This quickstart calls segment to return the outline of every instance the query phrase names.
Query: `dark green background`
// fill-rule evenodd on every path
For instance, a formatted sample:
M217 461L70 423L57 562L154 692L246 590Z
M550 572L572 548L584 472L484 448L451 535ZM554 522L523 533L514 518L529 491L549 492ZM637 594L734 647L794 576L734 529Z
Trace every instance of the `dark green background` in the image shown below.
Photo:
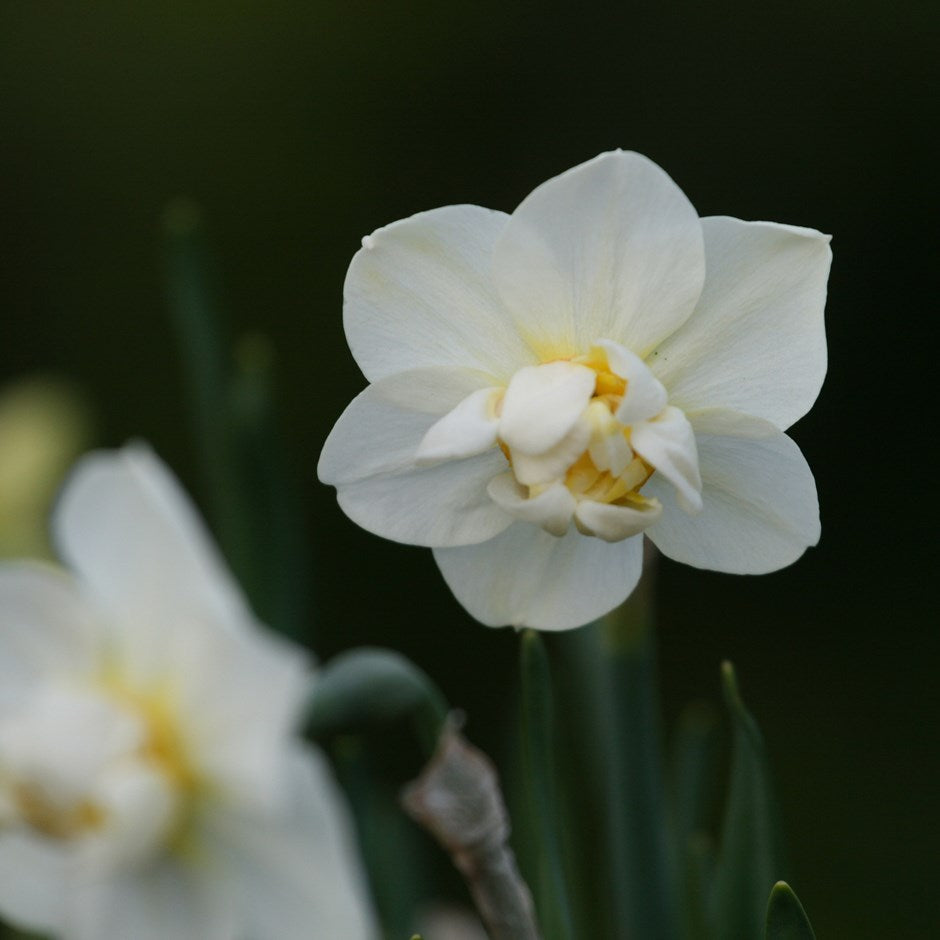
M0 7L0 261L3 321L1 379L38 369L62 372L86 386L99 412L100 443L145 436L202 498L162 290L158 219L168 198L187 193L205 207L222 267L233 325L270 334L278 357L283 434L303 492L312 539L319 653L326 655L364 641L393 645L417 659L470 715L469 734L489 744L506 724L515 646L511 633L479 628L456 608L426 551L385 543L353 527L314 477L318 449L337 415L363 383L345 347L340 321L342 277L361 236L394 219L447 203L470 202L507 210L548 177L614 146L640 150L664 166L701 212L809 225L834 234L829 309L830 372L818 405L793 431L816 473L823 517L822 543L788 571L754 580L662 566L659 581L661 654L667 717L690 697L718 698L718 663L733 657L746 695L766 733L780 784L799 893L821 938L924 938L940 923L936 876L938 822L938 641L930 579L936 576L936 370L932 329L935 310L932 190L937 24L933 3L818 2L560 5L325 2L231 2L5 0Z

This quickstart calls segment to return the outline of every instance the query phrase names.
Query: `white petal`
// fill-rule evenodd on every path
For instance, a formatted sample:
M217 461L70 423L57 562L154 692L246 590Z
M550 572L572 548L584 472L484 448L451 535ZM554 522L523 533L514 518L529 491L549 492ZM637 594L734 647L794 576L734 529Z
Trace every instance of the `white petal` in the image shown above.
M340 937L344 940L374 940L378 935L356 847L352 824L348 811L323 759L309 750L296 750L292 757L290 802L280 819L257 818L218 808L207 817L205 834L231 882L238 886L238 902L243 928L239 936L293 940Z
M730 218L703 218L707 271L705 287L692 317L655 351L650 361L670 392L670 400L687 411L710 407L728 408L762 417L784 430L808 411L818 395L826 370L827 357L823 315L831 256L828 237L813 230L762 222L745 222Z
M586 534L611 542L617 542L643 532L654 523L661 513L662 508L658 501L652 499L649 506L643 509L611 504L605 504L590 500L579 500L575 516L579 529Z
M62 844L21 831L8 829L0 832L0 910L4 919L24 929L58 934L67 924L64 913L64 896L68 881L69 866L68 855Z
M563 536L568 529L575 509L575 499L564 483L556 482L534 497L529 498L525 489L517 483L513 473L509 472L494 478L488 486L487 491L493 500L516 519L538 525L555 536Z
M586 411L565 437L551 449L536 456L529 456L514 450L510 452L513 470L518 480L525 485L544 485L564 477L567 471L589 446L592 430L589 418Z
M499 291L516 320L520 332L543 360L581 354L597 336L616 340L643 357L687 319L698 297L705 277L701 228L696 212L679 188L658 166L637 153L606 153L541 185L522 202L510 219L494 248L494 269Z
M215 642L191 645L177 662L180 690L180 712L185 718L184 727L186 752L194 756L200 776L210 784L212 791L240 804L264 812L279 801L284 784L283 758L309 688L310 673L305 654L272 634L258 632L247 636L218 638Z
M592 437L589 449L591 459L597 469L602 471L609 470L614 477L618 477L622 474L633 458L634 454L621 429L612 433Z
M573 526L563 538L558 538L533 525L519 522L489 542L467 547L434 550L434 556L449 587L471 615L487 626L526 626L547 630L565 630L583 625L603 615L618 605L631 593L639 578L642 566L642 537L636 537L613 544L581 535Z
M608 364L613 372L627 381L627 388L615 416L622 424L631 425L638 421L649 419L660 413L666 405L668 397L665 388L653 374L642 359L621 345L608 340L602 340L596 343L606 350L608 357Z
M635 451L657 470L657 474L665 478L676 488L681 506L687 511L696 512L701 509L701 481L696 450L696 441L692 426L680 409L669 406L656 419L640 422L632 427L631 443Z
M480 389L471 394L431 426L421 441L415 455L416 462L420 465L474 456L490 449L496 445L498 425L495 407L504 389L496 387Z
M513 376L504 396L498 434L512 450L531 456L540 455L558 444L572 429L586 407L594 391L596 374L585 366L562 361L522 368Z
M486 386L487 378L478 373L449 369L424 369L385 378L365 389L346 409L325 443L318 468L321 481L337 486L339 504L352 520L373 533L408 544L429 545L467 544L488 539L512 522L485 493L489 480L507 469L507 462L498 448L478 456L428 467L418 467L414 460L420 443L434 422L474 391Z
M242 595L189 500L164 464L144 445L132 445L115 452L94 452L81 460L67 482L53 515L53 531L60 554L119 623L122 641L139 644L144 655L165 635L165 631L181 619L195 619L236 629L255 623Z
M136 940L229 940L242 936L235 914L236 897L225 897L215 890L208 873L185 865L166 854L148 864L118 870L110 877L103 877L90 867L78 868L67 903L66 919L68 940L102 940L106 938L132 938Z
M532 353L524 346L496 292L492 276L492 247L508 216L477 206L451 206L422 213L380 229L364 240L364 247L353 257L344 286L344 324L350 348L363 373L370 381L411 369L442 366L458 366L481 370L505 382L519 366L535 361Z
M739 574L766 573L789 565L818 541L820 530L815 483L811 472L797 445L768 421L717 409L696 415L694 421L703 486L703 511L695 517L683 512L663 498L668 485L655 474L643 489L644 496L658 496L665 503L662 517L647 533L661 551L672 559L698 567Z
M366 388L351 402L337 422L324 444L317 470L320 481L335 486L353 482L384 473L392 473L413 469L420 444L432 426L476 392L489 390L488 377L479 372L455 368L416 369L380 380Z
M74 682L43 684L16 708L5 712L0 723L0 765L15 778L36 782L51 803L65 806L84 799L104 768L117 759L140 747L145 737L143 722L137 715L94 690Z
M178 819L179 795L173 783L163 771L150 762L126 759L102 772L88 798L103 811L105 820L102 826L88 834L83 849L84 862L108 868L132 867L150 858L159 851Z
M101 649L98 628L101 615L88 604L71 577L49 566L33 563L8 563L0 566L0 704L4 704L20 696L38 680L63 676L79 677L90 674L96 666Z

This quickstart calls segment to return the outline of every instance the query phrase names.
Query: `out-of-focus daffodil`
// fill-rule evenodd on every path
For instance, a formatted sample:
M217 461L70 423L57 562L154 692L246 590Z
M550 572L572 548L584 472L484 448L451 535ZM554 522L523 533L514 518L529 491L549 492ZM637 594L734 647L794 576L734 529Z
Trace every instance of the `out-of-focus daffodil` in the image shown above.
M30 561L0 565L0 915L22 926L72 940L159 940L231 940L330 937L367 939L375 936L343 805L322 759L296 736L296 723L311 680L305 655L261 630L177 482L148 449L134 445L121 451L93 453L81 461L64 488L53 515L53 538L68 572Z
M43 377L31 377L16 381L0 390L0 557L45 557L50 553L47 535L49 507L68 469L80 452L87 446L90 424L88 407L77 390L61 380Z
M326 442L319 466L320 479L337 487L340 507L362 527L391 539L433 547L436 561L459 601L483 624L563 629L587 623L626 599L640 576L644 532L666 556L699 567L738 573L766 573L791 563L819 539L815 481L798 447L782 432L812 406L827 368L823 313L830 259L829 238L811 229L722 217L700 218L676 184L655 164L634 152L603 155L541 185L510 215L473 206L452 206L416 215L368 235L351 263L345 286L345 328L351 351L370 384L348 407Z

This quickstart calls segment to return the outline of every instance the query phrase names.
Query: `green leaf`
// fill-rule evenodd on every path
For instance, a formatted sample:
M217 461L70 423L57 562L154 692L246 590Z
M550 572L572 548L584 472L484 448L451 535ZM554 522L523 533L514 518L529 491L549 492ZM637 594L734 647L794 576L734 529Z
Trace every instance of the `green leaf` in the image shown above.
M362 647L344 653L331 660L319 672L308 707L307 728L314 737L323 737L341 732L360 730L372 725L407 718L414 720L415 730L426 757L433 755L448 713L446 700L431 679L407 658L393 651L380 648Z
M168 204L163 217L167 299L181 354L185 392L208 499L208 513L223 551L241 583L251 586L251 539L245 512L246 496L235 462L229 393L231 380L230 339L225 331L215 267L208 244L202 212L198 206L184 198Z
M286 469L281 437L275 427L273 401L274 353L267 338L257 333L245 337L234 348L224 315L216 269L201 211L192 203L178 198L167 207L163 218L168 308L180 351L186 399L207 499L207 514L223 552L259 616L273 628L296 639L307 639L309 554L296 489Z
M676 857L679 861L682 886L680 905L684 935L691 940L708 937L707 898L714 871L714 845L710 833L713 827L713 813L717 804L719 776L718 757L718 742L719 726L716 710L708 703L692 703L680 716L671 754L671 804Z
M762 737L755 721L743 704L732 665L725 662L722 667L723 691L733 724L732 756L729 786L710 906L710 918L713 934L719 940L736 940L760 936L764 928L767 896L775 883L781 876L783 865L779 818Z
M774 886L768 902L766 918L765 940L815 940L815 934L800 902L796 895L786 882L780 881Z
M719 777L719 719L715 708L709 703L695 702L685 708L680 715L671 754L671 785L674 822L677 837L683 846L690 837L711 830L714 823L713 812L717 804Z
M545 940L571 940L573 933L560 833L562 821L557 797L555 756L553 739L554 723L551 680L547 655L541 637L536 631L526 629L521 635L521 657L523 712L523 741L526 770L526 781L531 807L529 815L537 843L539 866L536 896L539 919Z
M261 617L269 626L294 639L311 641L309 626L311 552L303 522L304 514L295 480L289 469L275 411L275 354L269 339L261 333L252 333L241 337L235 346L229 400L232 430L232 456L239 473L239 484L243 499L241 510L246 517L251 543L252 602Z

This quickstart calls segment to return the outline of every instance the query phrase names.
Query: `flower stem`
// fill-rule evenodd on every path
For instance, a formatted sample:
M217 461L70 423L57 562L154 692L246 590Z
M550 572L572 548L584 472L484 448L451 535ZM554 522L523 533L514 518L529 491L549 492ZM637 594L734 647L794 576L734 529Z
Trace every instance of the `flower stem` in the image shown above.
M555 756L553 738L554 724L551 680L547 655L540 635L532 630L524 630L521 639L521 658L525 773L531 809L530 815L536 839L539 863L537 905L545 940L570 940L573 934L560 830L561 818L557 796Z
M645 577L626 603L603 619L600 637L609 671L612 703L612 752L609 764L608 791L613 858L612 867L617 937L668 940L677 936L677 887L669 846L663 770L656 657L651 600L650 558Z

